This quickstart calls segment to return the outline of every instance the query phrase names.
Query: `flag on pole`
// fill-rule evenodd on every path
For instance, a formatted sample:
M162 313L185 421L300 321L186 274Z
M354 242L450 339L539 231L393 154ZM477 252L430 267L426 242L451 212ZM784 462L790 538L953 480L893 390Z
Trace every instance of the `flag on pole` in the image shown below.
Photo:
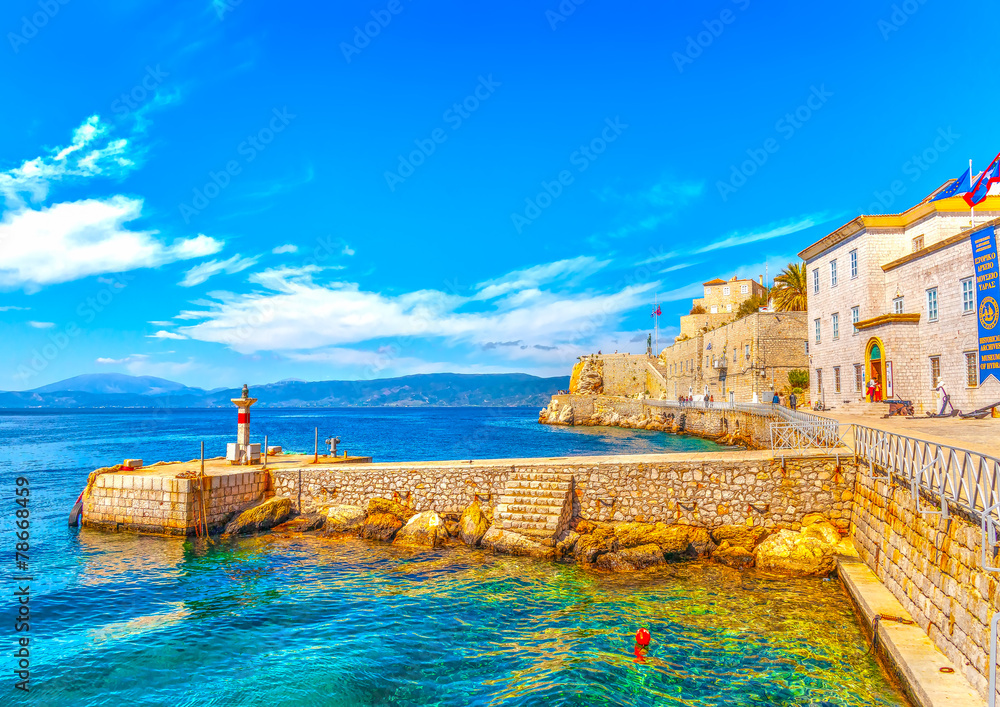
M981 174L970 191L963 196L968 206L973 207L985 199L991 187L994 183L1000 182L1000 153L991 163L989 167Z
M935 201L954 196L958 194L963 194L967 192L971 183L970 178L971 166L958 178L950 185L935 196L931 201Z

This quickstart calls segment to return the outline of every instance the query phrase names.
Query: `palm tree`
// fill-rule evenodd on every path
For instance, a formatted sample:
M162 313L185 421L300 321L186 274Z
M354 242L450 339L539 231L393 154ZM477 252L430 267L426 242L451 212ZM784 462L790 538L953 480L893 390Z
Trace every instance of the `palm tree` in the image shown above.
M805 264L790 263L782 273L775 277L775 285L771 293L775 308L779 311L807 311L807 281Z

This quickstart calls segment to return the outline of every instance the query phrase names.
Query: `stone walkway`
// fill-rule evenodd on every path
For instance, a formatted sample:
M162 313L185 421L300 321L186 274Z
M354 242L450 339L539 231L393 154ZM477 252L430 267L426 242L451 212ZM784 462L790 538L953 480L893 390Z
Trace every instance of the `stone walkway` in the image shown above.
M977 452L1000 458L1000 419L985 418L981 420L955 418L920 418L911 420L900 416L882 418L879 413L883 414L888 411L888 406L879 405L876 412L860 414L842 414L836 410L812 413L819 416L835 419L842 424L857 424Z

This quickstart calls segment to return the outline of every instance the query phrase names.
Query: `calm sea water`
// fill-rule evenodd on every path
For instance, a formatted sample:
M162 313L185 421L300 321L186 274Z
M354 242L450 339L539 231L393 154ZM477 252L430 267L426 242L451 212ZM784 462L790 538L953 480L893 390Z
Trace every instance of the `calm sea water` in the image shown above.
M540 705L713 705L905 705L867 652L848 601L836 581L779 579L700 564L677 565L628 576L608 576L571 565L493 556L459 547L433 551L408 550L349 539L258 537L216 543L69 529L65 519L90 470L131 456L150 460L195 458L202 439L209 455L220 455L235 433L235 415L228 411L0 411L0 465L3 487L2 538L14 549L14 477L30 479L31 694L14 692L13 621L5 621L0 704L61 705ZM341 437L341 449L382 461L620 453L718 449L711 442L650 431L538 426L536 409L260 410L252 418L254 433L291 451L311 452L314 432ZM631 637L640 625L650 628L655 642L645 663L634 662ZM8 550L3 574L14 577L13 558Z

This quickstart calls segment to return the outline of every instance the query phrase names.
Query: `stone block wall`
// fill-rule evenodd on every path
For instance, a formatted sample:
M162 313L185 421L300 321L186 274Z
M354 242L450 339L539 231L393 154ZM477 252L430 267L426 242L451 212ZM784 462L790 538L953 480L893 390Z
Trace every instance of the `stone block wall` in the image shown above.
M845 530L849 527L855 474L852 458L842 459L827 455L804 455L777 459L769 452L750 452L741 454L717 453L702 455L696 460L684 461L685 455L669 455L677 460L648 462L632 461L586 465L575 468L577 500L581 517L600 521L679 522L712 528L729 524L798 529L803 515L820 512Z
M647 389L648 357L644 355L614 354L599 356L603 364L603 384L605 394L610 395L629 396L643 393Z
M477 498L484 509L491 510L499 500L513 466L501 464L494 466L471 465L464 462L442 462L438 465L370 464L359 467L344 464L334 469L283 469L272 472L275 495L290 497L294 509L302 512L310 512L324 506L344 504L365 507L372 498L395 498L419 510L432 510L442 513L459 513Z
M988 683L990 619L1000 609L1000 575L983 571L981 564L981 532L979 526L953 513L949 523L938 516L917 514L909 486L871 478L865 466L856 476L855 500L852 517L851 533L861 557L943 653L964 671L965 677L985 696ZM923 499L922 506L934 510L933 503Z
M416 466L404 464L379 464L331 469L304 468L272 472L275 494L291 498L294 509L307 513L332 504L366 505L373 498L395 498L419 510L434 510L440 513L459 513L477 497L486 511L494 508L512 473L572 474L575 482L574 515L593 520L687 523L711 528L726 524L750 524L773 528L797 529L804 514L821 513L846 530L849 525L855 467L833 456L802 453L782 459L769 452L719 453L698 455L680 454L617 457L607 461L591 458L552 460L499 460L496 464L447 462Z
M194 489L195 480L174 478L154 474L110 472L99 475L84 500L84 526L115 530L127 530L153 534L187 535L195 533L196 503L200 503L200 494ZM205 501L210 527L217 528L224 524L241 508L262 497L268 487L268 474L258 469L221 476L207 476Z

